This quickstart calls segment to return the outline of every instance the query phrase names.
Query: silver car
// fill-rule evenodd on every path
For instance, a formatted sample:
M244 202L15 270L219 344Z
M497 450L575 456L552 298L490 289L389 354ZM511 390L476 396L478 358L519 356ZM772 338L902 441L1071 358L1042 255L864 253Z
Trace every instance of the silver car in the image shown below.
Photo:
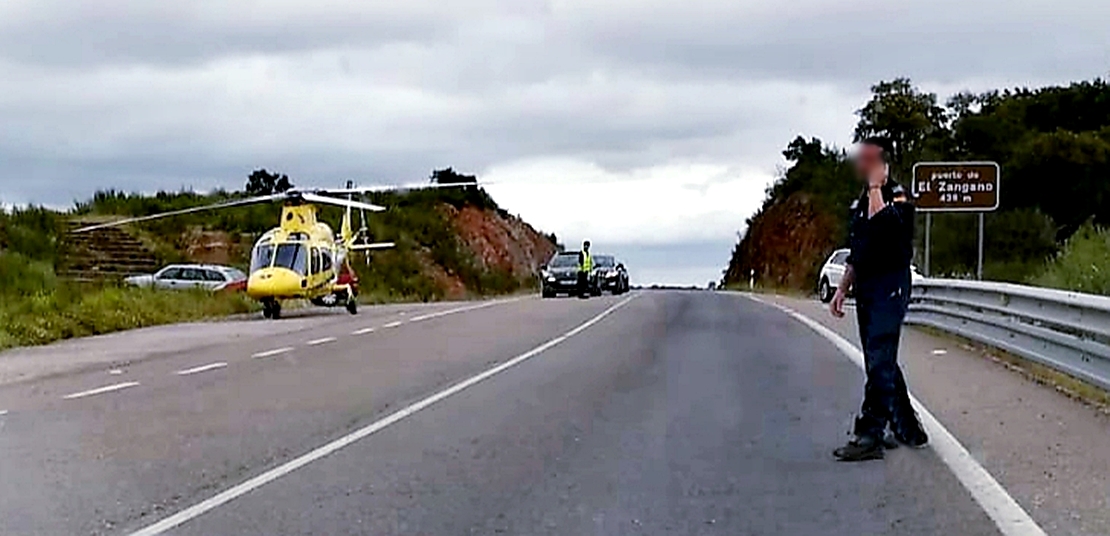
M849 249L845 248L836 250L831 254L822 267L819 273L817 291L819 299L823 302L827 303L831 301L842 279L846 269L846 261L850 253Z
M846 268L846 261L850 253L850 248L836 249L826 261L819 272L817 291L819 299L823 302L827 303L831 301L844 275ZM911 279L916 282L923 277L916 266L911 264Z
M232 267L216 265L184 264L168 265L152 275L141 275L125 278L126 283L137 286L165 289L205 289L215 291L223 290L229 286L245 281L248 277L242 271Z

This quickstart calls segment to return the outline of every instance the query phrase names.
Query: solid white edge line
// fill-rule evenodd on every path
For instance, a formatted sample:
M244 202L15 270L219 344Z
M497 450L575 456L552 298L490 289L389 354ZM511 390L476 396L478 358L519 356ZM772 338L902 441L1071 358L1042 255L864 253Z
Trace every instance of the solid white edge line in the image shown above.
M313 346L332 342L337 341L336 337L322 337L324 338L315 339L307 341L305 344L309 346Z
M175 374L182 376L185 376L208 371L223 368L228 366L228 363L224 362L218 362L177 371Z
M252 358L262 358L269 357L289 352L294 349L291 347L283 347L275 349L261 352L252 355Z
M140 385L139 382L124 382L121 383L65 395L62 398L66 400L72 400L100 394L112 392Z
M501 364L462 381L395 412L377 421L274 468L152 524L133 532L129 536L154 536L169 530L309 464L373 434L412 415L436 403L536 356L574 336L597 323L638 296L634 294L611 306L572 330Z
M925 427L930 436L930 447L948 467L1005 536L1046 536L1045 532L989 472L977 462L967 450L932 414L911 392L911 401L922 418ZM818 322L785 306L750 295L744 295L752 300L779 309L831 342L855 364L864 370L864 357L862 352L841 336Z

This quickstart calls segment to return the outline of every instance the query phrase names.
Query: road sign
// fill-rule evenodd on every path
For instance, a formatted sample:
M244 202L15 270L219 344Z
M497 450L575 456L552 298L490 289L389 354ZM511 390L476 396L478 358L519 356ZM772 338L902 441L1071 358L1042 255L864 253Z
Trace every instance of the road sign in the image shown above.
M922 162L914 165L912 188L916 210L924 212L983 212L996 210L999 205L999 191L1000 171L999 164L992 162Z
M984 212L996 210L999 206L1000 166L994 162L922 162L914 165L912 188L916 210L926 212L926 223L925 256L926 276L930 276L930 244L931 212L978 212L978 241L977 278L981 280L983 271L984 229Z

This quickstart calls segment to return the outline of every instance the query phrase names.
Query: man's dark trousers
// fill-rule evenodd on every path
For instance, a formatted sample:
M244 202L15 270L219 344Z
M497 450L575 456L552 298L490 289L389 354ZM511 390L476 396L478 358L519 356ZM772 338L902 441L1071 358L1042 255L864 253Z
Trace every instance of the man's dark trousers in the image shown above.
M855 422L855 434L881 440L888 422L897 434L900 423L916 422L903 375L897 361L901 327L905 316L910 294L910 277L908 273L883 276L874 281L856 282L856 302L857 318L865 360L866 376L865 394L861 414Z

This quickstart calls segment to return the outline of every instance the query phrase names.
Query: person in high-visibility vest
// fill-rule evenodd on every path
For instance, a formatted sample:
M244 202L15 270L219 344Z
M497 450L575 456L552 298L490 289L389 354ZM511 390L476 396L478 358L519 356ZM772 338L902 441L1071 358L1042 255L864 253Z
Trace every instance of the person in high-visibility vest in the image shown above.
M591 293L589 286L589 276L593 269L592 257L590 253L590 242L587 240L583 242L582 250L579 254L578 281L579 298L588 298Z

